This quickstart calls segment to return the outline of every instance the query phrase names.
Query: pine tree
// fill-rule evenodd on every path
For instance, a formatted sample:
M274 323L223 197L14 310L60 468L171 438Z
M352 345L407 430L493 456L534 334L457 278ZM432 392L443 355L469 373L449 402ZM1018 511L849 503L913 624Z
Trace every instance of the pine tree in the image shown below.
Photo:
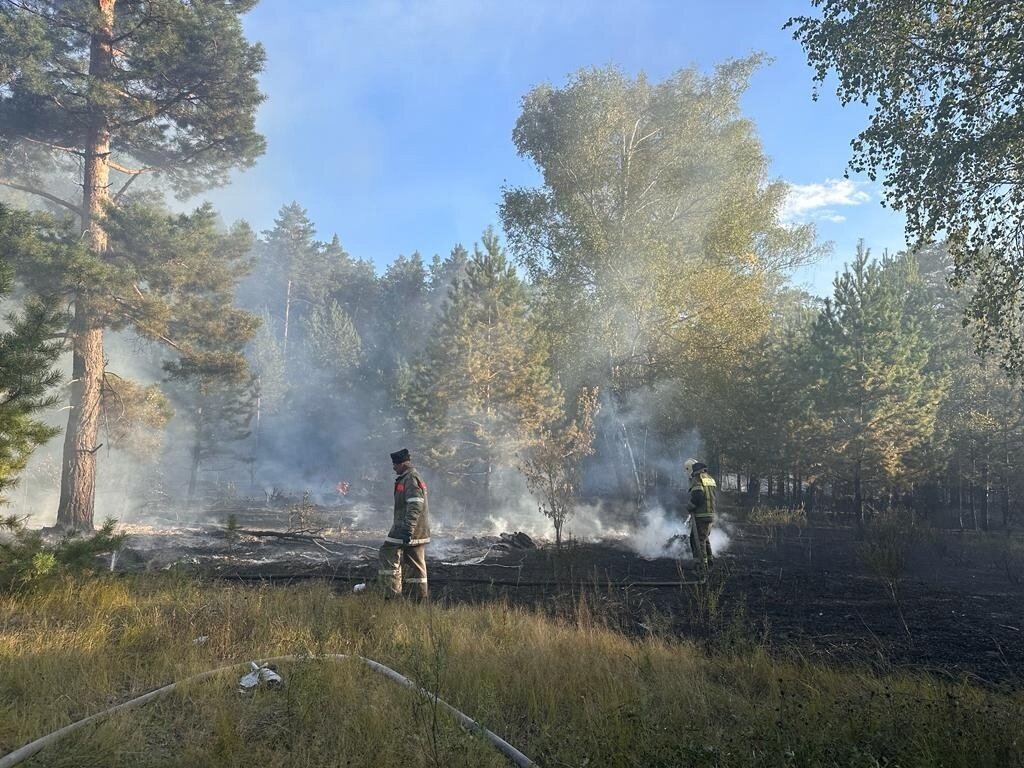
M325 257L331 269L331 283L324 301L335 301L351 319L357 333L361 339L370 338L379 320L380 308L380 288L374 266L371 262L355 259L346 252L335 235L324 247Z
M252 240L244 232L220 233L213 230L213 219L208 217L194 247L209 257L203 283L190 286L190 290L181 300L181 313L167 326L179 349L179 357L163 365L171 380L185 385L178 390L178 398L192 423L193 439L188 487L188 499L194 499L202 464L214 456L238 453L234 443L249 438L251 422L256 412L258 391L244 353L257 331L259 320L255 315L233 306L235 286L251 265L245 258Z
M259 315L260 324L249 349L248 360L254 377L259 399L256 428L259 429L259 420L266 416L273 416L281 410L288 396L291 387L281 345L274 321L269 313L265 310Z
M852 484L854 507L859 519L863 519L863 504L866 491L886 494L906 476L908 454L932 434L942 388L940 379L928 372L928 341L921 335L920 322L908 302L908 291L916 278L912 259L905 257L886 258L879 262L871 262L868 250L861 244L854 260L834 282L834 296L827 299L812 331L811 342L818 368L817 409L825 423L829 467L836 479L848 480Z
M330 300L326 306L316 308L309 316L305 323L310 355L317 368L334 380L335 385L345 378L359 363L361 356L361 341L349 316L336 301Z
M199 489L200 473L210 460L219 457L228 457L237 461L248 462L253 458L238 449L237 444L249 438L256 409L256 392L253 379L223 379L198 382L190 415L192 421L193 439L190 454L190 466L187 490L187 497L190 503L195 500Z
M326 246L315 240L315 226L302 206L295 202L281 206L274 228L265 232L255 251L255 268L240 292L241 305L269 314L275 321L274 326L279 329L282 353L286 361L296 358L305 340L303 335L305 319L318 307L322 306L333 285L333 272L338 262L347 255L336 242Z
M469 260L469 253L461 244L457 244L443 261L437 254L433 257L429 270L429 289L432 307L439 313L442 306L455 283L465 278L467 265Z
M426 268L419 253L414 253L408 257L401 255L390 264L380 280L380 313L375 344L379 355L376 364L381 373L384 385L388 386L395 381L401 368L420 356L430 329L429 291Z
M256 0L221 3L154 0L144 3L121 0L29 0L0 3L0 70L5 84L0 94L0 141L4 146L0 184L32 194L76 217L71 228L86 234L83 252L60 281L63 295L74 308L69 334L73 355L69 421L65 436L59 526L92 528L97 444L104 365L103 331L112 325L143 325L142 333L164 339L159 316L170 300L156 289L167 262L151 263L113 252L108 223L137 179L158 176L183 195L226 181L231 168L252 165L265 143L254 127L255 110L262 99L255 80L264 62L262 49L245 41L240 18ZM21 259L18 278L37 277L55 265ZM81 186L81 200L68 199L67 191Z
M916 255L923 286L916 298L927 336L932 340L929 368L949 381L938 411L936 435L915 456L916 463L928 478L929 513L945 499L955 513L960 527L990 528L993 506L997 503L1004 528L1009 526L1016 500L1024 491L1019 469L1024 462L1024 392L1019 379L1006 372L992 356L984 358L977 355L971 327L965 327L963 315L970 298L970 285L959 291L949 284L954 272L954 259L948 247L942 244L920 250Z
M488 229L467 264L465 278L455 284L444 307L442 317L424 357L413 369L407 400L410 418L434 462L452 482L480 495L485 509L491 508L491 479L498 470L515 468L518 455L536 441L558 415L560 403L546 364L546 351L527 304L525 286L506 259L495 233Z
M53 405L57 400L52 391L62 378L54 366L63 344L56 339L64 319L46 302L37 298L28 298L21 313L8 315L6 331L0 332L0 504L4 503L3 493L16 484L19 472L24 468L32 452L59 432L38 419L39 413ZM9 265L0 260L0 298L10 292L12 285L12 273Z

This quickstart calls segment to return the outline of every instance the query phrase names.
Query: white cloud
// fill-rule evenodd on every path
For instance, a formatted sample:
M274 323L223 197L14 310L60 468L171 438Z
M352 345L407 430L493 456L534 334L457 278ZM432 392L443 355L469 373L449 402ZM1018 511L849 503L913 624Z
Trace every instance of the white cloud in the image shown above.
M840 223L845 221L846 217L836 211L836 207L861 205L871 200L870 194L862 188L867 185L863 182L856 182L849 179L827 179L823 182L808 184L790 184L789 193L781 211L782 221L789 223L803 223L819 220Z

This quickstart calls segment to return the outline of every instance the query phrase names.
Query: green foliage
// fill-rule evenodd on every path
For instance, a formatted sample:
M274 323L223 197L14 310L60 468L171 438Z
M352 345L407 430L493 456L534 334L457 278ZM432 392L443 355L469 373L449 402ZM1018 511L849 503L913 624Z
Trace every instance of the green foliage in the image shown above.
M163 444L164 429L175 413L168 398L158 385L142 385L108 374L104 379L101 401L101 418L105 427L105 434L112 447L129 452L142 459L153 460L158 456Z
M249 349L249 363L259 389L262 409L268 414L274 414L281 409L287 397L291 385L281 343L278 338L276 328L269 312L265 308L259 317L260 323Z
M561 548L563 524L572 514L580 492L582 460L594 453L594 420L599 410L598 391L583 389L578 397L574 417L561 425L547 427L536 440L524 448L519 458L519 467L531 492L540 500L540 512L552 521L556 536L556 545Z
M815 387L816 410L823 423L824 447L835 476L852 480L855 504L862 502L864 482L880 490L906 481L909 469L906 459L909 453L931 436L944 385L940 378L926 370L929 362L928 341L921 336L919 320L908 300L917 279L912 257L885 258L880 262L869 262L869 252L861 245L853 262L835 281L834 297L827 299L809 338L817 368Z
M520 154L532 160L544 176L541 188L506 188L501 210L511 249L527 269L545 300L545 324L552 331L558 365L572 378L565 382L572 391L579 381L616 387L618 393L681 374L675 361L689 361L698 343L716 347L722 363L750 337L750 331L764 325L764 291L783 266L792 266L810 256L810 229L780 227L779 210L786 193L785 184L767 182L767 161L750 121L740 115L739 100L760 60L756 57L721 64L710 77L684 69L655 84L642 75L632 80L615 68L579 70L564 87L537 86L526 97L512 137Z
M255 2L197 3L169 0L112 3L116 49L110 71L90 70L91 38L102 37L102 19L94 2L53 3L45 0L0 4L0 71L6 86L0 98L0 137L21 151L5 153L4 175L34 183L37 172L68 168L83 152L88 123L98 118L111 133L119 165L126 168L136 162L144 174L158 173L183 195L205 186L223 183L233 166L251 166L264 149L264 140L255 130L255 112L262 99L256 79L264 64L263 48L245 41L240 18ZM121 171L118 189L141 175Z
M13 486L35 448L45 443L59 431L39 419L41 413L55 404L57 398L52 389L61 381L60 373L53 368L63 347L62 339L57 337L65 317L50 304L32 296L24 304L21 313L7 316L7 329L0 332L0 505L4 500L3 494ZM0 298L11 290L11 272L8 264L0 260ZM0 206L0 228L7 213Z
M306 330L308 342L313 359L321 370L340 378L355 368L361 358L361 341L349 316L336 301L331 300L326 306L316 308L306 321Z
M121 547L126 534L116 532L116 520L108 518L99 530L87 536L71 533L65 535L54 544L48 544L40 532L28 529L22 520L13 515L0 520L0 591L14 591L37 586L62 574L100 570L105 565L98 560L98 556L115 552Z
M323 306L336 284L335 270L341 270L349 259L338 243L325 244L315 241L315 227L304 208L295 202L281 207L273 229L266 231L254 250L254 270L251 278L240 292L243 304L253 306L272 319L283 360L290 361L300 357L296 353L306 341L309 316Z
M649 472L641 446L650 441L661 452L674 451L679 435L697 425L713 437L725 423L708 421L709 411L719 406L721 385L736 381L735 369L743 354L764 335L771 298L786 269L814 258L811 227L784 227L779 220L787 186L767 178L768 162L753 125L740 111L740 99L761 57L722 63L709 76L688 68L653 83L642 73L633 79L614 67L579 70L564 86L537 85L526 96L512 137L520 154L534 161L544 180L538 188L505 188L501 211L511 250L527 270L538 298L538 317L550 341L553 367L570 398L583 387L600 387L606 402L597 425L599 452L615 468L613 493L632 495L640 508Z
M529 309L525 287L506 258L493 231L488 229L466 266L466 279L455 282L434 335L412 373L406 396L411 421L430 456L453 483L478 487L485 507L491 505L491 476L499 470L514 468L516 455L543 437L545 428L558 417L559 399L547 365L547 351Z
M202 3L168 0L141 3L31 0L0 4L0 149L0 183L75 215L75 222L57 222L38 217L25 225L32 241L8 252L21 283L74 309L66 334L75 353L58 522L62 525L92 529L101 386L105 358L101 340L105 328L127 328L176 348L175 325L205 308L191 302L221 270L220 252L204 253L199 237L211 227L212 211L205 207L190 216L170 217L157 202L168 185L184 197L226 181L231 168L251 166L264 149L264 140L255 130L255 112L262 99L256 79L263 66L263 50L245 40L240 17L254 2ZM129 198L138 179L155 181L153 194Z
M860 556L870 572L883 581L891 589L894 596L898 594L898 586L905 574L908 564L908 559L913 545L925 536L918 521L905 509L895 508L878 515L873 516L865 527L863 540L860 545Z
M1019 171L1024 160L1023 101L1024 16L1017 2L919 2L907 0L811 0L821 15L790 19L796 37L803 45L820 84L834 70L838 77L837 95L843 103L860 102L873 104L869 124L853 142L853 170L882 175L890 204L906 212L909 235L922 244L944 236L956 260L956 280L973 285L974 293L966 312L977 328L980 350L997 352L1008 369L1024 370L1024 261L1020 225L1024 215L1024 184Z

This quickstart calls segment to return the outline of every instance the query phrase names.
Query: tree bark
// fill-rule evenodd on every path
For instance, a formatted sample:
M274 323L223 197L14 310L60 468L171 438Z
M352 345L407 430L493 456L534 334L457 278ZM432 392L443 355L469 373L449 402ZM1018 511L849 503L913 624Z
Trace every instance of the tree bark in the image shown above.
M958 460L957 469L957 503L959 527L961 531L965 528L964 524L963 509L963 477L960 463Z
M103 330L90 310L88 297L80 295L75 300L75 316L72 328L73 370L69 420L65 436L60 500L57 517L58 527L92 531L94 518L96 457L103 370L105 366L103 347ZM102 225L104 207L109 198L109 168L110 134L107 117L102 106L91 104L86 140L83 189L83 229L87 232L91 250L100 255L107 250L107 235ZM89 76L92 83L110 80L113 60L114 0L97 0L100 22L91 39Z
M990 531L990 474L989 463L987 459L983 465L982 484L982 511L983 531Z
M283 333L282 356L282 361L287 362L289 337L290 309L292 301L291 297L292 289L292 281L288 279L287 284Z
M192 450L187 496L190 505L194 502L198 484L198 477L201 461L201 448L198 440Z
M199 473L202 460L203 450L203 422L204 414L202 406L197 409L195 420L195 434L192 448L187 496L188 502L190 505L194 502L197 490Z
M761 497L761 478L752 474L747 476L747 485L746 494L747 502L752 506L760 503Z
M969 510L975 532L979 530L978 519L976 505L975 480L977 476L977 468L976 459L972 459L971 479L968 486L968 492Z
M865 524L861 477L861 466L859 460L855 466L853 481L854 489L854 510L857 520L858 530L862 531Z
M64 441L60 499L57 520L58 527L77 530L91 530L93 526L95 491L95 470L103 369L102 329L86 327L87 314L80 305L76 309L73 340L73 367L70 398L71 409Z

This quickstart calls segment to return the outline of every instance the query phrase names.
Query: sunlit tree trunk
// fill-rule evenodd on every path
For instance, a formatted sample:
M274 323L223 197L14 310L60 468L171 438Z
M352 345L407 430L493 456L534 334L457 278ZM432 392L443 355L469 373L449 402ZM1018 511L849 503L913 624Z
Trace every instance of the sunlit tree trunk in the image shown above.
M60 500L57 521L59 527L91 531L94 517L96 459L102 384L105 364L102 330L90 310L88 297L80 296L76 299L71 342L73 357L69 420L65 434ZM87 234L90 247L97 254L107 250L107 236L102 224L104 207L109 198L109 170L110 132L107 118L101 105L91 103L85 150L83 190L83 229ZM92 83L110 80L113 61L114 0L96 0L101 23L92 37L89 76Z

